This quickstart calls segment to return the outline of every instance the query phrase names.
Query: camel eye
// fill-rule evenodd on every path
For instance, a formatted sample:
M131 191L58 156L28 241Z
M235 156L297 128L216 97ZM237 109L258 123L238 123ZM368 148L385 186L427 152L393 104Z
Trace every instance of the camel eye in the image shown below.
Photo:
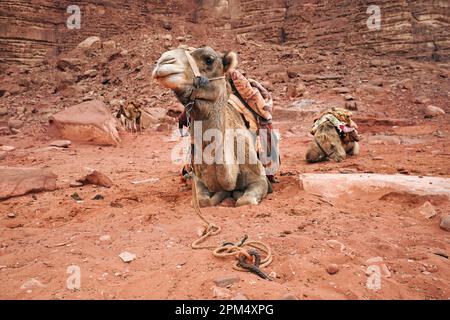
M208 65L212 65L214 61L211 57L207 57L205 60L205 63Z

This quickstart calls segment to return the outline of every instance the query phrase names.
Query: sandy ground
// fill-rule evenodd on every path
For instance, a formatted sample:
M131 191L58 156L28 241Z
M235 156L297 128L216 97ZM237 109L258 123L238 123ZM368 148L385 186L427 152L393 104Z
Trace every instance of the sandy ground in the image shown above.
M59 190L13 198L0 202L0 298L19 299L185 299L213 299L213 279L220 276L238 274L242 280L223 292L224 297L232 298L240 293L251 299L278 299L290 293L301 299L450 299L449 260L435 253L450 253L450 234L439 228L439 216L428 220L412 210L428 200L434 205L439 215L448 213L448 199L440 197L423 197L393 192L375 201L369 194L356 194L351 198L330 201L302 190L298 177L301 172L371 172L393 174L400 170L411 174L449 177L449 139L433 135L437 127L448 134L448 117L437 120L422 120L420 124L399 127L362 125L363 139L360 155L339 163L306 164L303 159L310 138L307 133L310 121L301 121L294 127L287 121L275 123L281 132L283 161L279 184L274 185L274 191L256 207L231 208L222 206L203 209L204 215L224 229L212 242L237 241L245 234L269 244L274 252L274 262L264 271L276 273L276 280L270 283L251 274L232 270L232 259L217 260L208 250L193 251L189 245L196 237L201 223L191 208L191 191L180 182L179 165L170 161L171 150L178 142L170 142L171 132L123 133L123 145L117 148L75 144L66 149L47 149L49 138L39 130L19 138L2 137L2 143L16 145L16 149L1 165L49 167L58 175ZM116 184L110 189L92 186L70 188L68 184L81 175L84 167L95 168L107 174ZM380 256L383 261L375 263L382 269L381 288L377 290L367 289L367 259ZM408 144L369 144L369 136L382 132L414 141ZM67 267L77 265L81 272L81 289L74 292L66 289ZM136 254L136 260L125 264L118 256L123 250ZM134 185L130 181L143 180L158 177L158 182ZM331 264L338 264L339 272L331 276L325 269ZM84 201L79 204L70 197L76 191ZM24 284L32 278L40 282L33 285ZM100 193L104 200L90 200ZM99 238L109 234L110 240L103 241ZM6 217L11 212L16 214L15 218Z

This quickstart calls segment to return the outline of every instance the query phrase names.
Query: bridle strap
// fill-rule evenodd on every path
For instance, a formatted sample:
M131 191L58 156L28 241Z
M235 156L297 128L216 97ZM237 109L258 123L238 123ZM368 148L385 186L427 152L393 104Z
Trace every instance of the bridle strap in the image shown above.
M197 65L197 64L191 54L186 50L185 49L185 53L190 67L193 72L195 77L200 77L202 76ZM213 81L223 79L225 79L225 76L219 76L221 77L208 78L209 81Z

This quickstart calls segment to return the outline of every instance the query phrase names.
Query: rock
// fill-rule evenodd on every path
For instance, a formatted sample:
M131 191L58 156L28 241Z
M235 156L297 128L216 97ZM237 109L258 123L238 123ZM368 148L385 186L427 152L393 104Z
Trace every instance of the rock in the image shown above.
M372 174L328 174L304 173L299 177L305 191L333 199L338 198L344 195L351 197L352 194L364 194L368 197L377 200L384 195L393 191L403 193L423 196L438 195L446 196L450 198L450 178L409 176L398 174L394 175Z
M24 124L23 121L16 119L10 119L8 122L8 127L11 129L18 129L22 128Z
M326 271L331 275L333 275L339 272L339 270L340 270L338 265L336 264L331 264L326 267Z
M85 49L99 49L101 46L100 38L96 36L92 36L87 38L80 43L78 44L78 48Z
M64 71L71 70L75 71L79 71L81 66L81 65L85 62L80 59L74 58L61 58L57 61L56 65L59 70Z
M242 301L245 300L249 300L247 296L246 295L242 293L238 293L236 296L231 299L232 300Z
M49 131L54 134L73 141L87 142L102 145L112 145L116 146L120 143L120 138L116 128L116 121L105 104L101 101L97 100L91 100L68 108L51 116L49 120L50 124Z
M167 34L163 36L162 39L162 40L167 41L172 41L173 39L172 35L171 34Z
M16 214L11 212L7 214L7 217L10 218L15 218L16 216Z
M123 262L128 263L136 259L136 255L126 251L124 252L122 252L119 256L122 260Z
M238 34L236 37L236 43L238 43L240 45L245 45L247 43L247 39L245 35L246 34Z
M215 285L213 288L213 298L224 299L229 299L231 296L231 292L229 289L217 287Z
M295 98L302 97L306 91L307 90L306 86L302 83L301 83L297 85L289 85L287 88L286 95L290 98Z
M102 235L100 238L99 236L99 240L102 242L107 242L111 241L111 236L109 235Z
M53 146L63 148L67 148L71 145L71 141L69 140L55 140L50 143L50 146Z
M414 86L414 81L412 79L406 78L398 83L398 87L402 89L411 90L409 91L413 90Z
M93 78L97 76L98 74L98 70L94 69L90 69L86 71L83 74L84 77L89 77Z
M332 89L334 90L333 91L337 92L335 93L346 94L350 92L350 89L346 87L337 87Z
M113 40L109 40L102 43L102 45L103 49L107 50L111 50L116 49L116 42Z
M235 283L237 283L241 280L239 276L237 275L227 275L225 276L221 276L214 279L213 282L219 287L228 287Z
M285 294L284 294L280 296L279 300L299 300L298 297L293 294L289 293Z
M396 144L401 144L402 140L398 136L380 135L382 134L378 135L369 136L368 143L371 144L378 145L382 144L383 145Z
M442 109L438 107L432 105L428 105L425 109L425 118L431 118L446 114L444 113L446 112Z
M45 288L46 286L40 282L40 281L35 278L31 278L23 284L22 285L20 288L24 290L27 290L38 287L39 288Z
M162 27L165 29L170 31L172 29L172 25L170 21L166 20L163 20L161 23Z
M413 212L416 212L420 214L427 219L429 219L433 218L437 214L432 204L428 201L426 201L423 205L413 210Z
M450 215L448 215L443 217L442 216L440 224L440 228L447 231L450 231Z
M367 94L376 95L380 94L384 92L384 89L381 87L370 84L364 84L358 87L357 92L360 94Z
M72 187L79 187L83 186L83 183L79 182L71 182L69 186Z
M4 116L8 114L8 109L5 107L0 107L0 116Z
M85 184L91 184L108 188L112 187L114 184L112 180L107 176L99 171L92 169L90 169L88 174L82 178L75 180L78 182Z
M75 84L78 80L77 76L68 72L57 72L56 75L56 92L58 92L62 91Z
M10 146L4 145L5 146L0 146L0 151L3 151L8 152L12 151L16 149L14 146Z
M82 201L82 199L77 192L74 193L69 196L74 200L77 201Z
M344 97L344 99L348 101L353 100L354 100L354 97L353 96L349 94L345 94Z
M56 181L57 177L54 173L47 169L20 167L22 168L14 167L0 166L0 200L7 199L11 197L23 195L31 192L52 191L56 189Z

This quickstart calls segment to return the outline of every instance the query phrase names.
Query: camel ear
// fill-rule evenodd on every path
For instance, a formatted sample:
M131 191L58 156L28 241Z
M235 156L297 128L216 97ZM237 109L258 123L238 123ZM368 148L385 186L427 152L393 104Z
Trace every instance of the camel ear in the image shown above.
M228 71L236 68L238 64L238 58L236 53L234 52L227 52L223 57L223 62L225 74Z

